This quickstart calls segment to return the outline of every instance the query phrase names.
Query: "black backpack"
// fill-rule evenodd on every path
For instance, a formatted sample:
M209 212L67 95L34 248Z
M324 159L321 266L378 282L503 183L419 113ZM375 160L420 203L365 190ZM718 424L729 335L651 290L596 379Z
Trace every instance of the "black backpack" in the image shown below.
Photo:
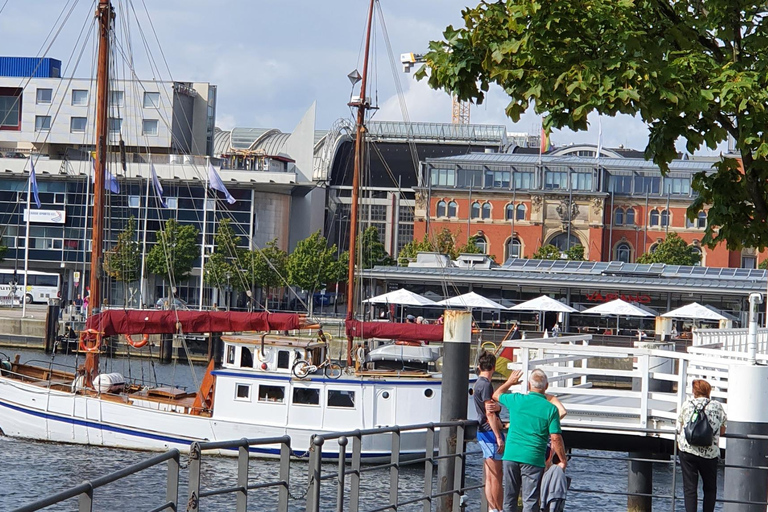
M704 404L698 407L694 406L694 411L684 428L684 433L686 440L691 446L708 447L712 445L714 435L713 430L708 420L705 410L711 400L707 400Z

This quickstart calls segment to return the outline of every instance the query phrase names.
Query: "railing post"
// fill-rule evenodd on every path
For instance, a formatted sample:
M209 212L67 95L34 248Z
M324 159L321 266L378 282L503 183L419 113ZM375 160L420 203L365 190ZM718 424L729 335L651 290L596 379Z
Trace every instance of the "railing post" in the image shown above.
M390 504L393 510L397 511L398 497L399 473L400 447L400 432L398 427L394 427L396 431L392 432L391 455L390 482L390 489L389 493L390 499Z
M92 512L93 508L93 486L88 482L84 482L89 486L88 490L79 495L79 512Z
M190 447L189 460L189 480L188 491L187 512L197 512L199 508L200 480L201 460L201 450L199 442L193 442Z
M290 481L290 459L291 453L290 438L286 438L281 444L280 453L280 480L285 483L279 488L279 493L278 512L288 512Z
M649 354L645 353L638 358L641 383L640 396L640 428L647 428L648 412L649 386L650 382L649 367Z
M337 512L343 512L344 508L344 492L345 480L346 458L346 447L348 443L347 437L343 436L338 439L339 449L338 469L337 472L338 473L337 480L338 484L337 489Z
M320 508L322 457L322 447L325 440L321 437L313 437L310 454L308 476L309 482L307 496L307 503L306 510L309 512L319 512Z
M247 512L248 485L249 475L249 451L248 440L243 438L238 449L238 475L237 479L239 488L237 492L236 508L237 512Z
M464 466L466 449L465 442L465 436L466 424L462 420L457 427L456 453L456 457L454 469L454 482L453 487L455 491L452 507L452 512L461 512L462 508L462 490L464 486Z
M430 424L426 431L425 457L424 482L424 493L423 512L431 512L432 496L432 483L434 467L434 450L435 428L433 424Z
M173 503L172 508L173 512L178 512L178 493L179 481L180 455L177 449L173 457L174 458L168 460L166 492L166 503Z
M361 474L360 475L361 465L362 437L359 430L354 433L352 448L351 469L350 486L349 508L350 512L359 512L359 501Z
M526 379L529 374L530 366L529 361L530 357L530 349L527 347L523 347L521 357L521 361L522 365L521 369L522 371L523 379ZM522 386L521 393L527 394L527 386Z
M687 378L689 360L685 359L678 359L678 370L677 393L677 401L675 415L679 414L680 410L686 400Z

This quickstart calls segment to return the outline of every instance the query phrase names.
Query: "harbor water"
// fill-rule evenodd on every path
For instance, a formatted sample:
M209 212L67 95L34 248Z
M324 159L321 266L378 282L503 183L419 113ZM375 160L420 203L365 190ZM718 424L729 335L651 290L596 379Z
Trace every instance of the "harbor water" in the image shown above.
M0 511L11 510L19 506L150 458L153 453L97 447L39 442L0 436L0 452L3 462L0 472L0 488L4 497L0 501ZM611 493L625 492L627 487L627 461L583 458L578 455L626 457L626 453L585 451L576 450L567 471L573 489L598 492L569 492L566 510L626 511L626 496ZM97 490L94 494L95 510L148 510L164 502L166 470L163 464ZM163 365L143 359L105 359L101 360L109 372L119 372L148 384L156 381L193 389L195 381L189 365L181 363ZM235 486L237 475L236 458L203 456L202 489ZM386 502L389 496L389 470L364 474L361 489L361 510L375 508ZM291 510L304 510L307 479L307 463L298 461L291 464ZM422 493L423 475L421 467L402 469L399 489L402 500ZM254 459L250 463L250 482L255 483L277 480L278 462ZM673 470L669 464L656 464L654 468L654 495L670 495ZM248 509L254 511L275 510L277 501L276 490L251 491ZM234 510L234 495L202 499L201 510L215 511ZM467 483L479 482L482 475L482 463L478 453L468 456ZM335 487L331 480L324 482L322 510L335 510ZM180 509L184 508L188 475L186 469L187 456L183 454L180 489ZM50 361L49 357L38 351L13 351L21 354L21 361ZM677 510L682 510L682 478L678 467L676 479ZM45 510L76 511L77 500L72 500ZM479 495L476 491L469 496L468 511L479 511ZM74 355L57 355L53 362L71 365L78 361ZM654 499L654 510L671 510L670 499ZM197 382L202 378L205 368L200 365L194 365ZM335 473L335 465L328 464L323 469L328 473ZM723 481L721 468L718 483L721 498ZM416 504L399 510L423 510ZM470 450L477 453L477 446L471 443Z

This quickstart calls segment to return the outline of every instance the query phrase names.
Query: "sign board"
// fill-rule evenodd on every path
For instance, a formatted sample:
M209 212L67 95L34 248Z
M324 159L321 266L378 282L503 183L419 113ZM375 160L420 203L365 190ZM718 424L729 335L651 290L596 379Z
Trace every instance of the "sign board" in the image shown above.
M73 279L75 286L79 286L78 285L80 281L81 274L79 271L75 271L74 273L73 271Z
M65 219L66 213L64 210L24 209L24 221L27 222L27 217L29 214L29 223L42 223L65 224Z

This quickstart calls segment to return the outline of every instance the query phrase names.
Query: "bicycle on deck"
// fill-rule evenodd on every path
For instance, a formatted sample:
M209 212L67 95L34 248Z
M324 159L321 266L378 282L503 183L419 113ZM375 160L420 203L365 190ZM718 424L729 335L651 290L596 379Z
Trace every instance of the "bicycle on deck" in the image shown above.
M314 374L321 370L326 377L332 379L338 379L342 374L342 367L338 364L331 361L329 348L327 344L327 335L319 329L317 341L323 344L314 350L321 350L324 356L324 360L318 365L313 364L304 359L296 360L292 368L292 372L294 376L300 379L304 379L308 378L310 374Z

